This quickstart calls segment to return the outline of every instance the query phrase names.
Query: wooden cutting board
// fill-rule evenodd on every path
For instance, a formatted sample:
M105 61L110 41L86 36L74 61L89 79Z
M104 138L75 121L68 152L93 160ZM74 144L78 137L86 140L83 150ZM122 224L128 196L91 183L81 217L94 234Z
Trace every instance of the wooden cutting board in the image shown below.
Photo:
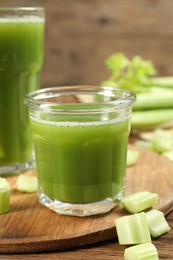
M119 206L118 206L110 212L106 214L83 218L59 215L38 203L37 194L31 194L21 193L14 190L13 189L11 197L11 208L9 213L0 215L0 253L21 253L44 252L78 247L110 239L116 237L116 230L114 224L115 219L127 213ZM146 190L158 193L160 198L155 208L162 210L166 215L173 207L173 164L166 159L152 152L144 151L140 151L140 157L136 165L127 169L126 194L129 194L138 191ZM9 178L12 186L15 181L15 177Z

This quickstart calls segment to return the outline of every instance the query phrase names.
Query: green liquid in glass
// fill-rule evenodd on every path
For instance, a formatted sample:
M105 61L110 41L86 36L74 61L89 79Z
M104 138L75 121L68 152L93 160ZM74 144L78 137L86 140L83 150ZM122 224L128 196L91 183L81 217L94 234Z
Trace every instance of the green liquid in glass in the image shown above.
M67 122L57 123L43 121L35 121L31 120L31 124L34 142L39 185L43 193L52 200L58 200L63 202L76 203L89 203L103 200L107 198L112 198L122 191L124 184L126 164L126 155L129 131L129 125L128 121L120 122L111 121L107 123L95 122L91 122L87 123L83 122L75 122L71 123Z
M27 109L23 102L25 94L38 88L41 68L43 59L43 45L44 23L43 19L35 16L31 17L9 18L0 18L0 166L12 165L14 164L23 163L26 161L31 160L32 150L32 145L31 136L28 119Z

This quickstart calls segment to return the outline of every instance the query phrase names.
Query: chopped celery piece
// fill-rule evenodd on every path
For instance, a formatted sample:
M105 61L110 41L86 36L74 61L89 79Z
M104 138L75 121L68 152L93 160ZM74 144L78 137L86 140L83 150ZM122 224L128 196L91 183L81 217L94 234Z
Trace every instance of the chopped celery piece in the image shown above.
M166 152L172 149L173 145L173 131L164 130L160 129L156 129L158 130L155 130L153 137L151 140L151 144L152 150L157 151L155 152L161 153Z
M159 126L165 123L173 121L173 108L169 108L171 109L161 109L151 110L137 111L133 111L132 116L132 122L131 120L132 126L133 128L142 129L150 128L154 128Z
M20 175L17 179L16 184L16 188L18 191L25 192L36 192L37 190L37 178L34 176L31 177L31 176Z
M153 206L158 200L158 194L149 192L148 191L144 191L142 192L138 192L124 197L121 201L121 202L126 210L127 210L131 213L137 213L142 211Z
M9 202L10 194L10 185L6 180L5 178L1 178L0 176L0 214L2 214L8 212L10 207L10 200Z
M145 131L147 132L143 131L145 132L140 132L139 135L140 138L146 141L150 141L153 137L153 132L155 131Z
M135 165L137 163L139 156L139 152L137 151L132 150L128 149L127 154L127 162L126 163L127 167L129 167Z
M162 153L162 155L168 159L173 162L173 151L169 151Z
M169 231L170 229L170 228L164 216L163 212L162 212L158 210L154 209L146 213L147 220L152 237L156 237L160 236L165 233Z
M138 147L145 149L149 149L149 151L152 147L151 146L151 142L149 141L137 140L139 141L135 141L135 145Z
M173 129L166 129L156 128L155 130L149 133L141 133L139 136L145 140L139 140L134 143L136 146L142 148L151 150L156 152L162 155L171 161L173 161Z
M120 244L128 245L135 244L139 244L144 243L151 242L151 238L149 228L147 223L146 214L143 212L140 213L128 216L121 217L115 220L115 224L117 232L118 238Z
M136 245L125 249L124 256L124 260L159 260L158 253L158 252L155 246L151 243L146 243L144 244Z
M4 178L0 177L0 189L10 189L10 185L8 181Z

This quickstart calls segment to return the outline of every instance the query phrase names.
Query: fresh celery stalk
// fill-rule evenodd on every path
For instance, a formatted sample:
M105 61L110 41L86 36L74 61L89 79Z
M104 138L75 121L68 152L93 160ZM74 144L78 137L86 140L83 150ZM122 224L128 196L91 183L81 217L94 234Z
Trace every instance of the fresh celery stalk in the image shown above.
M127 154L127 162L126 163L127 167L129 167L135 165L137 163L139 156L139 152L137 151L128 149Z
M28 193L36 192L37 190L37 178L34 176L29 176L23 175L21 174L17 179L16 184L16 188L18 191L25 192L30 192Z
M146 243L144 244L136 245L125 249L124 256L124 260L159 260L158 253L158 252L155 246L151 243Z
M160 77L156 77L151 79L151 82L152 86L158 86L164 88L164 87L167 88L173 88L173 77L171 76L164 76Z
M10 185L6 180L5 178L0 178L0 214L2 214L8 212L10 208L10 200L9 202L10 196Z
M144 243L151 242L151 238L149 228L147 223L146 214L143 212L137 214L121 217L115 220L115 224L117 232L118 238L120 244L128 245L135 244L139 244Z
M130 195L124 197L121 201L121 202L126 210L127 210L131 213L137 213L142 211L153 206L158 200L158 194L149 192L147 191L143 191L141 192L137 192Z
M142 129L159 127L161 125L168 122L173 122L173 108L171 109L159 109L155 110L137 111L133 111L132 116L132 127L138 129Z
M137 96L137 99L133 106L133 110L136 111L136 110L157 109L173 108L173 88L171 89L156 87L151 87L147 92L139 93L135 96Z
M146 213L147 220L151 235L153 236L151 237L156 237L160 236L165 233L169 231L170 229L170 227L167 222L164 216L163 212L162 212L158 210L154 209Z

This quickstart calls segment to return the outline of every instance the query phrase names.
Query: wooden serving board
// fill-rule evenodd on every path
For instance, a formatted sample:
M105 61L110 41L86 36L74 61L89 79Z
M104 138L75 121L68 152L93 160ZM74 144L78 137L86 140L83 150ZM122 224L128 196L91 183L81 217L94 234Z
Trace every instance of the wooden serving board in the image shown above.
M0 215L0 253L21 253L44 252L73 248L106 240L116 237L116 231L114 223L115 219L127 213L119 205L110 212L106 214L83 218L79 217L63 216L56 213L39 204L36 193L32 194L21 193L14 190L13 189L11 197L11 208L9 213ZM173 164L166 159L152 152L144 151L140 150L140 157L136 165L127 169L126 194L129 194L138 191L146 190L158 193L160 198L158 203L154 207L161 210L166 214L173 208ZM13 176L9 180L13 186L15 180Z

